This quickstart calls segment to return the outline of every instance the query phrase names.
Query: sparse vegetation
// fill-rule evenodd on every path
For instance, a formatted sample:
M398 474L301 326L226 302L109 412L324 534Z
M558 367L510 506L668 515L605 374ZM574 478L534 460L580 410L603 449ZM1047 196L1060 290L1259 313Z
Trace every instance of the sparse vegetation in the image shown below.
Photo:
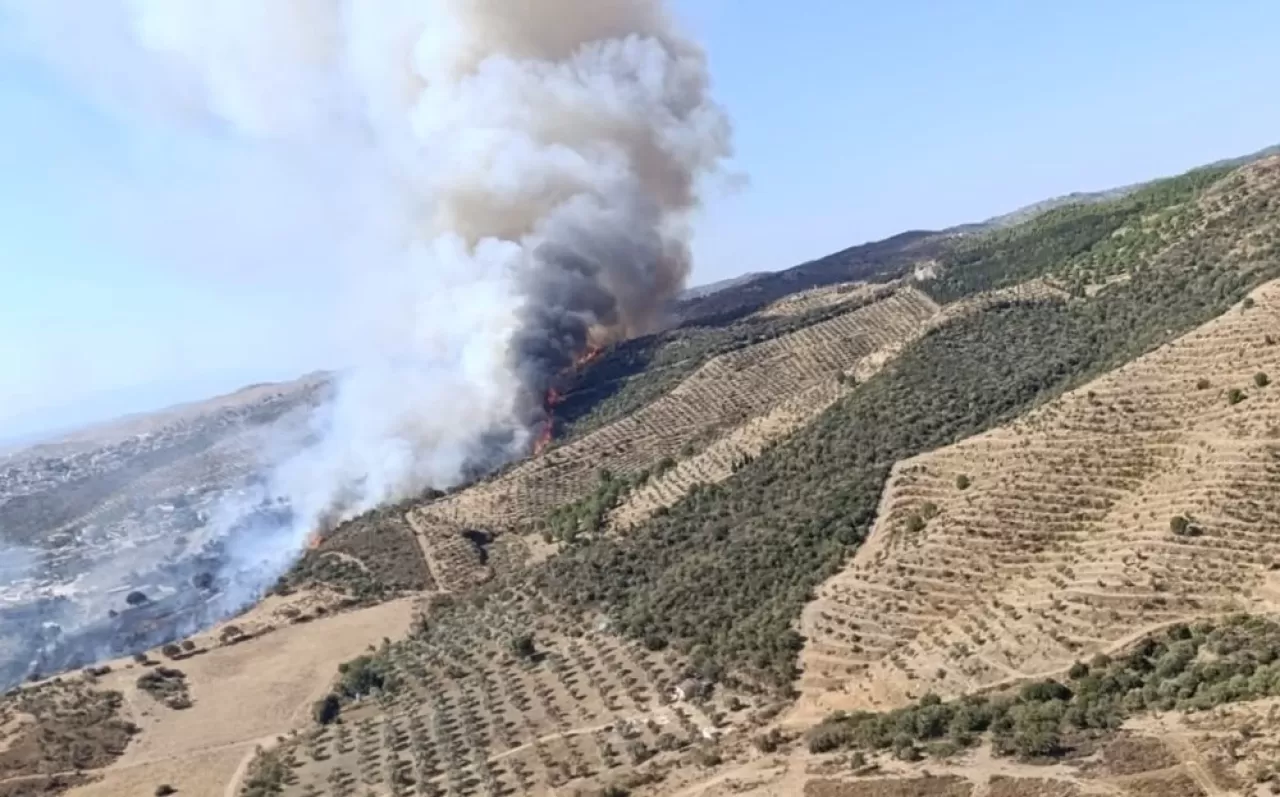
M405 593L429 590L435 587L412 531L404 517L406 506L394 506L380 509L344 523L324 538L318 546L307 551L295 567L280 579L274 591L286 595L309 584L324 584L349 595L358 603L373 603L385 601Z
M101 690L88 681L62 679L10 691L0 702L0 728L17 713L33 717L35 722L6 727L1 737L5 743L4 753L0 755L0 781L58 773L93 770L105 767L121 755L138 728L119 717L124 697L118 692Z
M240 791L241 797L269 797L280 794L284 789L290 777L289 768L277 751L259 748L255 757L250 763Z
M1245 393L1241 390L1237 388L1232 388L1228 393L1227 399L1229 405L1236 405L1243 401L1246 397Z

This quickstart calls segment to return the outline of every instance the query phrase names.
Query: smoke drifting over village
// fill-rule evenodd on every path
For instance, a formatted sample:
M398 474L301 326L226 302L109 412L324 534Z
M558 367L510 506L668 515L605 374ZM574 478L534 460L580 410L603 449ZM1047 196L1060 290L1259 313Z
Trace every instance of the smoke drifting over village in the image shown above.
M702 50L679 33L659 0L219 0L0 0L30 51L119 115L180 130L213 130L250 154L296 158L295 169L272 170L276 182L312 167L334 176L349 215L334 221L330 199L278 186L245 185L242 199L264 225L279 213L283 230L296 231L298 219L315 219L299 252L326 251L323 262L280 260L281 273L352 288L352 307L340 320L344 363L331 398L312 414L304 434L262 438L262 486L253 495L224 502L209 520L215 537L267 506L285 507L275 523L253 522L252 533L224 534L228 608L256 597L296 558L317 526L432 487L442 488L528 452L544 418L543 398L552 378L590 345L652 330L689 273L689 215L698 205L698 185L729 155L730 127L710 95ZM237 230L215 217L209 224L155 234L184 236L192 252ZM271 205L255 203L254 193L274 197Z

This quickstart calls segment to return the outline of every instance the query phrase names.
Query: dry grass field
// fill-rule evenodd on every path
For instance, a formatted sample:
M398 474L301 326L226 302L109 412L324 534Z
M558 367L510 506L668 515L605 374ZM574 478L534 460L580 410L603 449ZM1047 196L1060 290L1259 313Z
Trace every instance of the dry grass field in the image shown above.
M268 744L306 722L313 702L326 692L339 664L386 638L402 637L408 627L413 604L399 601L328 617L322 622L282 626L244 642L221 646L207 639L207 652L168 665L184 673L192 701L191 707L175 711L138 689L136 681L147 668L129 661L113 663L112 671L96 680L95 688L111 690L123 695L123 715L140 729L124 755L100 772L100 778L72 793L89 797L100 795L149 794L160 784L171 784L183 794L223 795L242 764L260 744ZM252 618L242 627L254 627Z

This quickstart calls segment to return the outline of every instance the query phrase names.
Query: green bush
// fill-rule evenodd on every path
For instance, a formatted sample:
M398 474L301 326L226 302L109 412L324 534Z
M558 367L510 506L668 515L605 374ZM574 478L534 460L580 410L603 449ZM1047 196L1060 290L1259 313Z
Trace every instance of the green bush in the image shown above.
M1228 394L1228 405L1235 405L1243 401L1246 397L1243 391L1237 388L1232 388Z
M1266 387L1269 383L1269 378L1267 374L1263 372L1260 372L1254 375L1254 382L1257 387L1260 388Z
M1177 625L1140 641L1118 658L1096 655L1090 665L1074 664L1066 684L1050 680L1027 683L1014 693L975 695L944 703L929 695L910 706L888 713L833 714L810 734L810 746L826 751L844 748L903 751L923 744L927 748L940 739L939 728L945 728L947 740L961 748L971 746L989 734L995 753L1033 759L1064 754L1068 732L1095 733L1119 728L1128 716L1151 709L1201 711L1230 702L1280 696L1280 622L1265 617L1241 615L1216 623L1202 623L1192 627Z
M357 699L371 694L376 691L390 692L398 686L391 672L391 664L384 654L365 655L339 665L340 676L337 691L340 696L350 699Z
M956 477L955 484L956 488L963 491L968 489L971 485L971 481L969 476L965 474L961 474Z

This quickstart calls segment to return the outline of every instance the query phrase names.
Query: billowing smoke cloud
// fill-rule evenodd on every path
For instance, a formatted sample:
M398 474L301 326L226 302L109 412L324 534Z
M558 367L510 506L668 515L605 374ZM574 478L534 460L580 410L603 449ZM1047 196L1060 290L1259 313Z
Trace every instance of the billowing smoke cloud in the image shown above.
M273 454L266 490L247 503L288 505L288 522L235 537L230 568L241 575L236 600L260 589L289 564L318 524L432 487L448 487L478 468L490 467L528 451L550 379L588 345L652 330L689 273L688 215L697 205L699 184L729 153L729 126L710 96L703 52L678 33L658 0L2 0L34 52L125 116L217 131L251 148L345 177L359 216L310 230L309 252L328 245L339 268L281 261L280 269L350 287L352 324L344 330L347 362L334 399L312 421L310 445ZM242 521L248 506L229 504L214 522L228 528Z

